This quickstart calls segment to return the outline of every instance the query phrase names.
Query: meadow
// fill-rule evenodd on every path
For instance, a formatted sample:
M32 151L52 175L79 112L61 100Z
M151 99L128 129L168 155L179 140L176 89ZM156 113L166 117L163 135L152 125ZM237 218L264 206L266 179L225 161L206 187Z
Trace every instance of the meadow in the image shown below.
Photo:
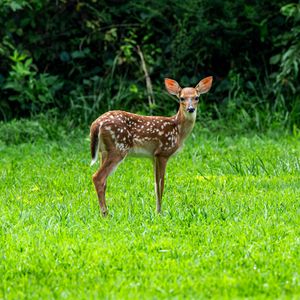
M91 177L98 166L90 167L89 139L87 134L74 135L58 141L40 141L15 145L0 144L0 222L1 226L0 245L0 299L272 299L300 299L300 144L298 135L254 134L232 136L228 134L213 133L197 127L180 153L167 166L166 184L161 215L155 214L155 200L153 172L151 160L127 158L109 179L107 188L108 218L101 217Z

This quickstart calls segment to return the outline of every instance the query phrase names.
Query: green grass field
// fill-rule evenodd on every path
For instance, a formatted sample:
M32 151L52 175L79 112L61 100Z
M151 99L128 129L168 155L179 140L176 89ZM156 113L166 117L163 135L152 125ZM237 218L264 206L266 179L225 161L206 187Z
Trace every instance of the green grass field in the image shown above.
M188 140L182 152L168 163L165 191L161 215L155 215L154 183L151 160L128 158L108 180L107 199L110 216L104 219L100 215L96 195L91 178L97 167L90 167L89 139L85 136L68 138L58 142L42 142L0 147L0 203L1 207L0 266L0 299L246 299L300 299L300 138L289 136L261 136L235 137L206 133L198 128Z

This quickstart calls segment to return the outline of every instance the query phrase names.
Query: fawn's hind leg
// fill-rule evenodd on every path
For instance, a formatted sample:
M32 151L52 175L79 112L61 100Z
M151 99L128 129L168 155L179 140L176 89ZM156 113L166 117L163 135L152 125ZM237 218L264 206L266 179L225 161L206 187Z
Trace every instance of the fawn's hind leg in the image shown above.
M154 160L154 170L155 182L156 202L156 209L157 213L161 213L161 205L164 188L164 180L167 162L168 158L164 157L156 156Z
M106 216L108 212L105 199L106 184L107 178L122 160L125 157L115 152L114 153L108 152L102 152L102 160L100 169L93 175L93 180L94 184L98 197L100 207L102 215Z

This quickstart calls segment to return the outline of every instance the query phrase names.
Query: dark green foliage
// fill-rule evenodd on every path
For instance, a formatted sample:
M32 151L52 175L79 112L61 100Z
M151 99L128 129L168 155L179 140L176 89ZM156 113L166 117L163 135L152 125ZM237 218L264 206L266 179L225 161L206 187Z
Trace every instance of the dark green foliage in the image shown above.
M88 122L101 113L109 109L128 109L136 112L169 113L176 111L176 104L164 92L163 80L165 76L174 78L184 85L195 85L203 76L214 75L214 91L205 97L202 109L213 118L227 118L233 114L237 117L243 109L259 129L266 121L265 115L270 115L273 123L273 116L279 113L279 120L289 127L298 124L299 104L299 45L299 4L291 4L287 1L244 1L212 1L204 0L172 1L168 0L154 1L126 1L122 0L106 1L77 1L3 0L0 4L0 23L2 34L0 40L0 119L7 120L16 117L30 116L55 108L62 112L66 112L79 123ZM141 47L154 88L155 105L149 106L144 75L136 48Z

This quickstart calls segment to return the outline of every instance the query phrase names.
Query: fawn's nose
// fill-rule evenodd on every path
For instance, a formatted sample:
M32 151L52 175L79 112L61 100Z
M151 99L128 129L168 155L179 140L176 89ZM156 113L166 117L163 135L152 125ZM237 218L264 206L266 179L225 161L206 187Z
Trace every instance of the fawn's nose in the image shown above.
M189 113L193 113L195 110L195 108L190 106L190 107L187 108L187 110Z

